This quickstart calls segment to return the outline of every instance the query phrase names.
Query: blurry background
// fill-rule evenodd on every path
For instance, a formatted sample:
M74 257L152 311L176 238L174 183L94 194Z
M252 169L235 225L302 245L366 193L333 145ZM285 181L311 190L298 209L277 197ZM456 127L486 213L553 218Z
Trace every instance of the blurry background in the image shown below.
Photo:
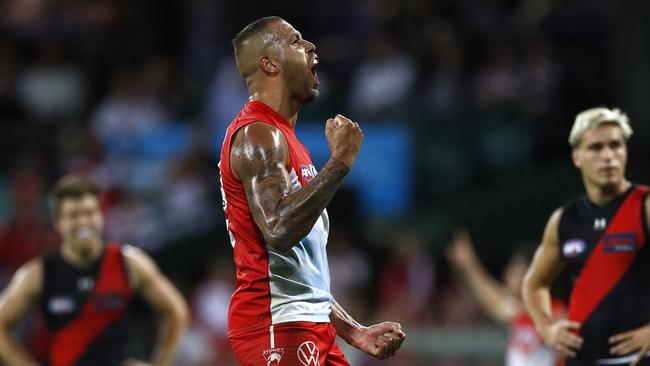
M185 295L193 308L193 323L180 350L178 365L234 365L225 336L227 307L234 281L231 247L226 234L218 186L217 162L224 129L247 99L247 90L235 67L229 40L246 24L264 15L281 15L317 46L320 61L321 97L301 112L297 130L319 168L329 156L323 133L324 121L339 112L361 123L366 136L360 158L329 208L333 228L329 247L333 294L362 323L388 319L402 322L409 337L400 356L380 365L500 365L507 331L490 322L447 266L444 253L451 229L465 225L474 237L479 256L495 276L499 276L515 245L537 241L552 210L583 190L579 174L571 164L567 137L576 112L598 105L621 107L630 116L635 133L630 143L629 179L649 183L650 91L650 3L645 1L461 0L355 0L256 2L245 0L7 0L0 2L0 289L20 264L58 246L46 208L46 194L53 180L68 172L88 173L104 190L107 238L137 245L152 254ZM33 315L16 330L36 353L43 351L39 318ZM144 355L151 345L148 309L141 307L135 314L141 342L136 346ZM377 364L353 351L348 355L355 366Z

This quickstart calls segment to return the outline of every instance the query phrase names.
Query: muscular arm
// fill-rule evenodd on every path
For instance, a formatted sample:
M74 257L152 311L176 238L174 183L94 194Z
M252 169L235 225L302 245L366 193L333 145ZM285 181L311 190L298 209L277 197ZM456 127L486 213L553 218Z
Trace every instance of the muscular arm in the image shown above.
M331 310L330 319L332 326L336 329L337 335L344 339L347 343L360 350L370 355L380 359L384 359L393 356L400 347L406 337L401 328L400 324L391 322L384 322L367 327L363 326L355 320L334 300L331 305Z
M40 295L42 287L42 263L39 258L29 262L22 266L15 274L7 287L0 296L0 358L7 366L15 366L38 365L12 335L11 330L12 326L22 317L29 308Z
M574 357L582 345L583 339L571 331L580 328L579 322L562 319L554 319L552 314L551 305L550 288L553 281L562 268L564 263L560 253L558 232L559 222L563 211L559 209L553 213L546 227L542 242L536 252L531 265L525 277L522 291L524 302L530 316L534 321L537 331L548 346L569 357Z
M290 179L287 169L289 162L289 150L283 135L277 128L264 123L258 122L246 126L236 135L231 148L231 170L242 181L251 213L267 244L280 251L288 250L307 235L331 199L350 168L342 161L332 158L326 163L317 176L301 189L290 194Z
M551 216L545 229L543 239L541 244L537 249L530 267L525 276L522 291L524 303L529 314L535 323L538 330L548 327L554 320L552 315L551 306L550 288L554 279L559 273L563 267L563 261L559 249L558 228L562 210L558 209Z
M495 321L507 325L510 323L522 305L515 295L510 292L505 286L492 277L480 262L475 253L468 233L463 230L454 234L453 240L448 251L448 257L451 262L459 271L463 279L468 285L482 307Z
M156 311L160 317L160 323L158 331L158 337L152 361L152 365L171 365L180 337L188 322L189 315L186 303L180 294L172 284L160 271L152 259L143 252L136 248L128 246L122 249L126 259L132 285Z

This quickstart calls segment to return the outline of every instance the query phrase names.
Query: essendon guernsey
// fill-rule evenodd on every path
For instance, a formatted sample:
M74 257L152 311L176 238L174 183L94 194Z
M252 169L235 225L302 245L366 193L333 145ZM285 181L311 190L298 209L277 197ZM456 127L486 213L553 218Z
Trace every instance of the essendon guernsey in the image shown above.
M51 339L49 358L50 366L110 366L118 365L128 358L127 349L129 337L126 316L126 309L132 298L132 292L129 286L120 246L109 243L98 261L90 268L82 270L72 266L64 260L59 251L45 257L43 263L44 270L43 285L43 292L40 304Z
M568 319L582 323L579 332L584 342L576 357L581 360L592 361L617 357L609 353L610 345L607 339L612 335L631 330L650 322L650 255L647 243L649 236L644 202L648 192L648 187L633 185L631 188L603 206L594 205L584 196L565 206L559 225L559 240L561 253L567 264L567 268L572 279L572 287L569 305Z

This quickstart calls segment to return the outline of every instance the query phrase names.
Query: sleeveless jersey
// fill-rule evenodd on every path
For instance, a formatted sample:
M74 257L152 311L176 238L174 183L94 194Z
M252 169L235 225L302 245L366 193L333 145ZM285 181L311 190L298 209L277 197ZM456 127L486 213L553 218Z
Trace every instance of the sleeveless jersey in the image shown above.
M40 305L51 340L49 359L50 366L117 366L128 357L127 350L129 336L126 315L126 309L132 297L132 292L129 285L120 246L109 243L98 261L88 269L79 269L66 262L59 251L46 255L43 260L43 289Z
M291 179L291 192L301 189L317 174L308 151L297 138L289 122L267 105L257 101L251 101L246 104L227 129L222 148L219 164L222 194L226 223L234 253L234 260L236 267L236 289L231 299L229 311L229 336L231 337L275 324L296 321L329 322L330 305L332 300L326 246L329 228L328 214L324 210L306 237L284 252L278 251L266 244L250 212L243 185L233 174L229 166L232 138L239 129L253 122L261 122L276 127L283 135L289 148L290 164L286 167Z
M559 240L561 252L572 280L572 288L570 297L568 319L582 323L579 333L585 340L577 355L577 359L587 361L607 360L607 362L616 362L616 356L609 353L610 345L607 339L612 335L630 330L646 324L650 321L650 289L647 282L650 277L650 255L647 240L648 236L647 217L644 202L648 192L647 187L633 185L630 189L602 206L593 205L585 195L564 207L559 226Z
M559 366L563 365L563 359L545 345L542 339L537 332L533 321L529 316L524 307L522 307L515 316L510 326L510 331L506 355L506 366ZM564 306L560 301L552 300L552 311L554 315L560 316L566 311Z

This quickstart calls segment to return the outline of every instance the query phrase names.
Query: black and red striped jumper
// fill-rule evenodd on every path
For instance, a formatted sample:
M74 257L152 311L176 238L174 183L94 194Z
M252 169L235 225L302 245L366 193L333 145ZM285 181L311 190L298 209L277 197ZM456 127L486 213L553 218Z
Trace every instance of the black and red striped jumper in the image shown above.
M650 322L650 255L648 245L649 234L644 203L649 191L648 187L633 184L628 190L602 206L595 205L585 196L565 205L559 225L559 240L561 252L572 280L572 285L568 318L582 324L579 333L583 338L584 342L575 359L567 359L567 366L611 364L628 364L634 355L623 357L610 354L611 345L608 340L610 336L635 329ZM650 358L645 358L642 365L650 364Z

